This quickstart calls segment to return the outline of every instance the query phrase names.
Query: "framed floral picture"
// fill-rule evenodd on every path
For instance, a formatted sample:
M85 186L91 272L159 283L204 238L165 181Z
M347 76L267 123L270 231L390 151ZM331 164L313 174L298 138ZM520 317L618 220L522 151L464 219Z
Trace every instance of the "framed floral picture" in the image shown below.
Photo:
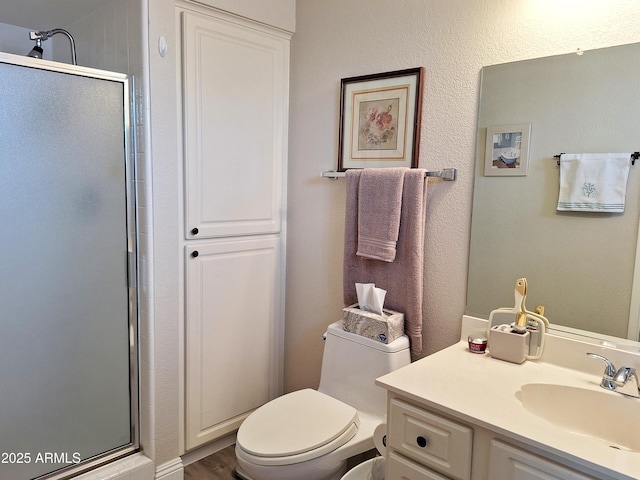
M416 168L418 163L420 120L421 116L423 67L342 79L341 88L338 170L343 171L354 168L379 167L407 167Z
M526 176L528 172L529 139L531 128L531 124L519 124L521 125L497 126L491 126L487 128L484 173L485 176Z

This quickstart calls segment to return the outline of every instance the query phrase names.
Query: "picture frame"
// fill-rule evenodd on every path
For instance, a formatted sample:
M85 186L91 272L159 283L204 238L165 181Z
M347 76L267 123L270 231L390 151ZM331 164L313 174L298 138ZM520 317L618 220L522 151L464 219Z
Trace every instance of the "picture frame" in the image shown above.
M487 127L484 172L484 176L526 176L528 173L530 136L531 130L531 124L520 124L516 125L496 126Z
M348 169L374 167L402 167L417 168L418 162L424 67L408 69L341 79L340 116L338 170L342 172Z

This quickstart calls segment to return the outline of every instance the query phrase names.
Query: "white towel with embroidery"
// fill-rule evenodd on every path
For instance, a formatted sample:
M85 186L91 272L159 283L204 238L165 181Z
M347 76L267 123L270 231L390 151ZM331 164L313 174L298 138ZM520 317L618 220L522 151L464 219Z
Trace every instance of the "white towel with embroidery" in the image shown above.
M557 211L566 211L607 212L618 213L624 212L627 182L631 164L631 153L604 153L602 154L562 154L560 158L560 187Z

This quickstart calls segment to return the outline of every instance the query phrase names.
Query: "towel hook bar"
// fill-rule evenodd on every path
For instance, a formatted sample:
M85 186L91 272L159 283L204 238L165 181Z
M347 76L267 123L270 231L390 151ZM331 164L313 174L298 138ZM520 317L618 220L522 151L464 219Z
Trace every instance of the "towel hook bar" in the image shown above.
M457 168L446 168L441 170L435 171L427 171L425 174L426 177L437 177L441 178L446 181L455 181L457 178ZM323 178L327 178L335 180L345 177L345 172L331 171L323 171L320 176Z
M640 152L633 152L631 155L632 165L635 165L635 161L639 158L640 158ZM564 152L563 153L555 155L554 156L557 160L557 165L560 165L560 159Z

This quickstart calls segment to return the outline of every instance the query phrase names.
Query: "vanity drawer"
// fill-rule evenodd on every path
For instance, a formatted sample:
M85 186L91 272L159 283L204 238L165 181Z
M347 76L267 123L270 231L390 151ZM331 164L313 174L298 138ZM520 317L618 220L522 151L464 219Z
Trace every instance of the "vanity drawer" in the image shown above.
M491 441L489 469L489 478L508 478L514 480L536 479L545 480L596 480L596 478L576 471L547 459L530 453L495 439Z
M390 416L388 438L390 447L413 459L450 477L461 480L470 480L473 430L466 426L416 407L397 398L392 398L389 407Z
M388 465L387 474L391 479L398 480L449 480L448 478L441 475L394 452L391 452L387 459Z

